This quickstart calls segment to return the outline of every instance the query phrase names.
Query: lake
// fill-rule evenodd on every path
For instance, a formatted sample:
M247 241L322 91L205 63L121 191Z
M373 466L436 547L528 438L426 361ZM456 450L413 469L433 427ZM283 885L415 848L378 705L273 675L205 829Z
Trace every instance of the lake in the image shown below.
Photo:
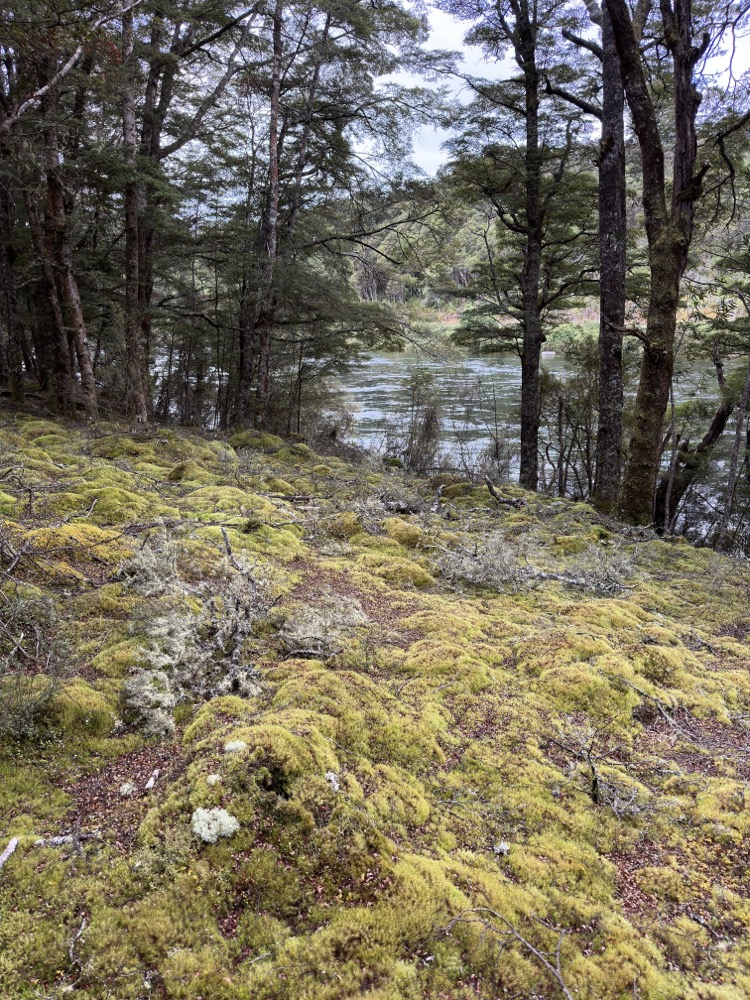
M506 442L511 445L519 441L518 415L521 381L520 359L514 355L464 357L454 360L408 351L401 353L376 352L338 380L342 391L344 406L353 413L354 421L348 437L368 450L383 451L390 428L404 427L407 423L411 398L410 383L415 376L425 372L433 380L426 393L439 409L442 420L442 434L445 450L456 452L461 448L473 458L490 444L496 418ZM675 384L675 401L679 403L700 394L707 401L718 397L714 368L710 363L684 363L679 366ZM544 369L557 376L565 376L569 371L564 355L546 352L541 361Z

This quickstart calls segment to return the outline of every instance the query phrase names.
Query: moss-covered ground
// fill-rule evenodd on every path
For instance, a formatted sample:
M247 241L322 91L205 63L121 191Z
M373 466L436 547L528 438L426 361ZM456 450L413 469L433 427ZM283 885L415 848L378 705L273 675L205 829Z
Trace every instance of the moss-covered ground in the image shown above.
M588 507L504 490L523 507L495 503L485 489L450 480L440 484L312 453L306 446L248 432L224 442L170 429L72 428L58 422L8 416L0 429L0 544L3 716L40 697L21 736L10 727L0 749L0 851L16 836L19 844L0 870L0 996L11 998L294 1000L540 997L742 1000L750 995L750 578L740 562L606 522ZM157 657L174 691L168 733L153 739L125 693ZM192 832L194 810L222 808L240 823L232 835L207 844ZM209 663L219 687L175 687L187 663ZM219 685L228 666L253 680L249 688Z

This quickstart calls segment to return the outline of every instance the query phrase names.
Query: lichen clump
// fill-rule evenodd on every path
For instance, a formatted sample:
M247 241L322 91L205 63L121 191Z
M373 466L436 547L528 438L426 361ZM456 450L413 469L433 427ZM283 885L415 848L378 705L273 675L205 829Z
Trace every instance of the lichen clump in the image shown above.
M222 808L214 808L210 809L198 808L193 812L191 820L191 827L193 834L205 843L213 844L217 842L219 838L229 838L239 829L239 821Z

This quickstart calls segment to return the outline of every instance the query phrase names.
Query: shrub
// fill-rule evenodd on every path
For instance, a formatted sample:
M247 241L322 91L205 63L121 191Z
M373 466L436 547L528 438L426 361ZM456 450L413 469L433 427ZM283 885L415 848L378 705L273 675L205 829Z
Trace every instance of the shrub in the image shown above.
M279 633L283 649L289 657L327 660L343 651L346 638L352 635L356 629L367 624L368 620L357 600L326 591L315 605L300 605L290 610Z
M32 589L23 589L15 587L0 591L0 741L22 741L39 735L50 721L54 701L68 667L65 645L60 641L58 616L53 602Z

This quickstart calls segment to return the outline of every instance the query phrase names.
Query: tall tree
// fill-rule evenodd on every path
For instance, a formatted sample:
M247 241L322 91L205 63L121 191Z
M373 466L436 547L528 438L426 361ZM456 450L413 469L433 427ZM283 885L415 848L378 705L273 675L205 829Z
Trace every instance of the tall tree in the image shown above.
M604 0L611 20L627 99L639 145L642 165L642 199L649 252L650 284L642 362L631 440L619 505L622 518L635 523L651 523L657 478L661 461L664 422L673 374L676 324L682 278L685 271L705 169L697 165L696 117L701 98L695 81L696 67L712 41L708 32L695 44L691 0L660 0L660 32L671 62L673 120L674 142L671 185L667 182L663 128L650 89L638 32L626 0Z

